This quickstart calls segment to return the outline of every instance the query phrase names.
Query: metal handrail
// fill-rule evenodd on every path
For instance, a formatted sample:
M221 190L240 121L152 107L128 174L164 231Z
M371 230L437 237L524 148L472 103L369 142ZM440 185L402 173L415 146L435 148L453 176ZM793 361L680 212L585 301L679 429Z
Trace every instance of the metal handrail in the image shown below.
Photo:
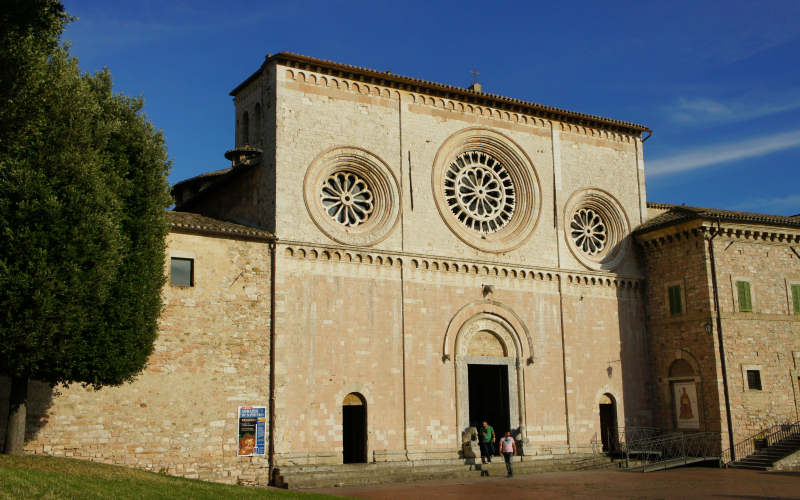
M609 452L614 453L625 453L628 449L630 443L639 442L643 440L650 439L665 435L669 432L664 429L654 427L634 426L629 426L625 427L613 428L607 430L607 442L609 445Z
M694 462L698 459L718 459L720 448L720 434L715 432L697 432L687 433L658 428L642 427L638 428L628 428L619 434L620 438L616 443L615 450L625 458L626 468L630 468L632 458L640 463L643 471L657 469L659 464L663 463L665 468L683 460L683 464ZM614 441L609 437L609 444Z
M660 464L666 468L670 465L680 464L681 459L685 465L696 459L706 459L719 457L720 441L720 434L713 432L700 432L692 433L674 432L660 437L644 440L630 444L628 453L625 459L629 467L630 454L636 454L641 463L642 471L653 470Z
M728 449L722 452L720 459L720 465L724 467L737 460L744 458L753 454L762 448L768 447L778 443L788 438L800 436L800 420L792 423L783 423L773 425L756 433L734 445L732 449Z

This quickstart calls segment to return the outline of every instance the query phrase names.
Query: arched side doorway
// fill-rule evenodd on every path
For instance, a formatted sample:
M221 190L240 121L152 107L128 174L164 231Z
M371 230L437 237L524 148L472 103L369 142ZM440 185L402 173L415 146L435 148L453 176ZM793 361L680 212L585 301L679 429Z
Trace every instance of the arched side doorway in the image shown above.
M355 393L351 393L344 397L342 405L342 426L343 448L343 463L366 463L367 459L367 406L365 398L361 394Z
M672 405L673 422L676 429L681 430L700 430L700 407L698 403L697 378L694 369L688 361L682 358L676 360L670 365L668 375Z
M457 333L455 341L455 364L457 407L457 423L461 433L471 426L479 426L484 419L493 426L498 437L508 430L524 439L523 376L519 361L522 356L522 346L516 333L511 326L500 317L489 314L479 314L464 323Z
M600 425L602 448L602 452L612 452L618 449L618 436L617 413L617 406L615 398L610 394L607 393L600 397L599 405Z

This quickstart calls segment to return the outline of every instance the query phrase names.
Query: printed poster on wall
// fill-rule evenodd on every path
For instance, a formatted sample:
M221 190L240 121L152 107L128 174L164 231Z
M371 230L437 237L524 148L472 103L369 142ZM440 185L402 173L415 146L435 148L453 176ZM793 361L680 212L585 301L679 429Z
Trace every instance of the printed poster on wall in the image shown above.
M266 455L265 435L266 435L266 406L242 406L238 408L238 456L262 456Z
M699 429L699 417L696 390L694 382L675 382L673 385L673 397L675 408L675 412L678 429Z

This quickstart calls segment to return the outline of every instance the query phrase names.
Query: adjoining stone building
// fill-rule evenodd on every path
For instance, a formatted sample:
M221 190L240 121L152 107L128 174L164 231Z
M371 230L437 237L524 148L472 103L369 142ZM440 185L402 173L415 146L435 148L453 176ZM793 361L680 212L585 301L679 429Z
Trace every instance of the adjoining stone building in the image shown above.
M634 232L641 247L644 267L648 282L646 295L651 371L654 388L652 405L655 427L721 432L723 449L773 425L798 421L800 394L800 216L789 217L650 203L651 218ZM681 398L695 402L696 411L681 418Z
M155 351L144 373L132 384L96 393L74 386L53 395L47 390L29 413L29 452L82 457L222 481L266 483L268 460L276 465L459 459L463 432L483 419L514 433L526 457L599 450L619 426L671 425L670 384L690 380L702 402L700 428L725 431L716 385L714 343L697 334L708 314L695 296L709 291L691 280L705 279L701 249L652 243L684 223L675 217L660 225L677 208L646 204L642 139L650 130L641 125L558 109L482 92L478 86L464 89L286 53L268 56L261 68L232 91L236 110L235 148L226 154L233 166L177 183L166 271L172 274ZM237 407L268 405L267 457L237 457ZM682 304L693 309L680 320L664 317L662 284L684 283ZM773 322L787 340L798 335L796 318L785 314ZM759 318L774 313L770 292L755 292ZM678 276L675 264L687 251L699 261L680 268L697 274ZM799 237L794 219L787 219L784 250ZM761 359L764 386L780 363ZM752 413L742 414L742 433L759 425ZM775 422L788 416L788 398L773 410ZM781 253L788 280L798 262ZM648 209L668 212L648 221Z

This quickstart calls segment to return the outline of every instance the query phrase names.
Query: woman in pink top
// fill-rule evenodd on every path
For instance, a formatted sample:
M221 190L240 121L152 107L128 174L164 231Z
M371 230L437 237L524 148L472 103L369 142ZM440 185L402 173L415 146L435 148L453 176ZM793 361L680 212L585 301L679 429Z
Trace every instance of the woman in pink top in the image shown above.
M500 449L504 458L508 474L508 478L513 476L512 465L512 458L516 453L516 444L514 439L508 430L500 441Z

